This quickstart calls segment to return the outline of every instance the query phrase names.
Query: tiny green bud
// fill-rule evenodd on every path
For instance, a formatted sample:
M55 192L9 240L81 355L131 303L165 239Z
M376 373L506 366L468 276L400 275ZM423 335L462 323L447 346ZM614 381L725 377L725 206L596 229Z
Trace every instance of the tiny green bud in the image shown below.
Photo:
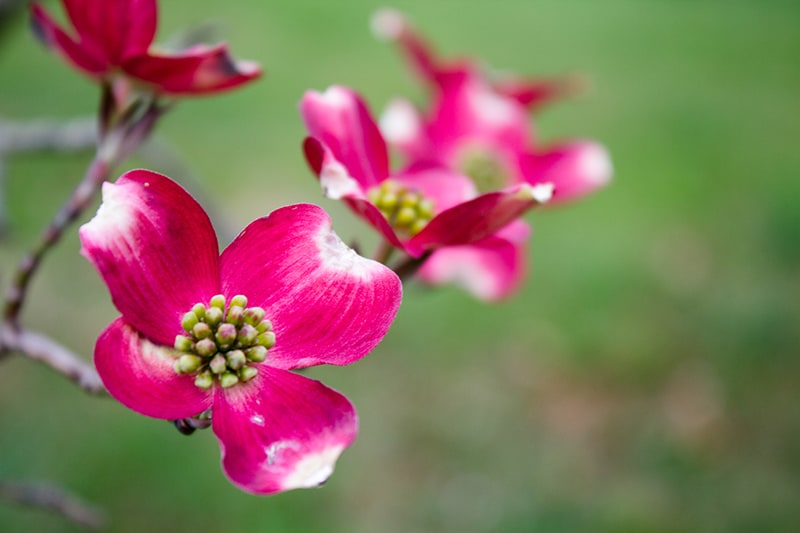
M215 306L209 308L206 313L206 321L210 327L214 327L218 326L222 322L224 315L223 310Z
M237 334L236 325L225 323L219 326L215 337L220 347L225 348L233 345L237 338Z
M244 311L242 307L234 305L231 305L228 310L226 318L226 321L231 324L238 326L242 324Z
M270 320L266 319L264 319L258 324L257 329L258 333L262 333L273 330L273 326Z
M237 375L230 372L226 372L220 376L220 383L223 388L228 388L238 383L239 379Z
M406 207L415 208L420 200L420 195L417 193L410 192L403 196L400 203L401 207Z
M194 313L199 320L203 320L205 317L206 312L206 308L204 304L200 303L196 303L192 308L191 312Z
M213 384L213 378L211 374L206 371L198 374L195 379L194 384L199 388L206 390L210 389Z
M184 354L176 361L181 373L191 373L197 371L201 367L203 362L201 358L195 355L188 354Z
M193 347L193 340L186 336L182 335L176 335L174 346L175 349L182 352L187 352L192 351Z
M238 370L244 366L247 361L246 357L243 351L239 350L233 350L227 353L227 365L230 369L234 370Z
M401 227L410 225L416 217L416 211L411 207L406 206L399 209L396 216L396 224Z
M269 350L265 346L258 345L246 350L246 355L249 360L253 362L259 363L265 361Z
M221 294L217 294L210 299L209 307L215 307L221 310L224 310L226 301L225 296Z
M195 352L202 357L208 357L212 355L217 351L217 347L215 342L209 338L198 340L198 342L195 345Z
M192 333L195 339L199 340L209 338L212 334L211 328L208 323L202 322L197 322L192 329Z
M181 322L182 327L187 333L191 333L193 328L199 321L198 317L195 313L190 311L183 315Z
M245 323L255 327L264 319L265 314L265 310L260 307L251 307L245 309L243 318Z
M259 334L257 340L259 345L263 346L268 349L272 348L275 345L276 339L274 332L269 331Z
M239 294L240 295L236 295L232 298L230 302L230 306L238 306L243 308L247 307L247 303L248 301L246 296Z
M239 377L242 382L246 382L252 379L258 374L258 370L254 367L250 366L244 366L239 372Z
M434 206L433 201L427 198L424 198L420 200L418 207L418 211L421 216L428 219L433 218L433 212Z
M218 353L213 357L209 363L209 367L211 371L215 374L221 374L226 371L227 365L226 359L223 355Z
M386 192L379 200L377 206L381 209L388 211L393 210L397 206L398 202L398 197L395 193L391 192Z
M253 345L256 341L257 337L259 333L256 328L248 324L244 324L239 330L237 340L241 346L249 346Z

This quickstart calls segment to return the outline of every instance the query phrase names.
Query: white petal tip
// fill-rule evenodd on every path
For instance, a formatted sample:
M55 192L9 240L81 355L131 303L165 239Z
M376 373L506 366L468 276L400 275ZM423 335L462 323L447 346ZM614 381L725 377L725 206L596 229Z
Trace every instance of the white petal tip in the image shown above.
M521 187L519 192L520 196L535 200L537 203L542 204L549 202L552 198L555 191L555 187L553 183L548 182L535 185L523 184Z
M398 39L406 29L407 23L405 16L400 12L394 9L388 8L382 8L375 12L371 18L370 25L372 31L376 38L383 40L390 41Z
M281 485L283 490L290 490L300 488L309 488L316 487L325 483L334 470L335 464L345 447L341 445L334 445L317 452L311 453L298 460L294 465L293 469L284 479Z
M386 140L391 143L401 144L409 141L415 137L418 133L420 128L419 118L413 104L406 100L401 99L397 99L390 102L386 109L380 118L379 124L380 130Z
M344 166L337 162L333 162L324 165L320 173L320 182L322 186L324 195L329 198L337 200L349 195L358 194L361 190L356 180L350 176Z
M601 186L610 182L613 172L613 166L608 151L602 146L594 143L587 146L580 157L579 165L581 172L589 182Z

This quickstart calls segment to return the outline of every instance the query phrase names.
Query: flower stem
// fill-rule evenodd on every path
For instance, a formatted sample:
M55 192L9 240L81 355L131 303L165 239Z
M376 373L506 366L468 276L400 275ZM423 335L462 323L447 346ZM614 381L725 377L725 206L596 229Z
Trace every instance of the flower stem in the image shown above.
M378 245L374 254L373 255L373 259L385 265L387 264L392 255L395 250L394 246L386 239L382 239Z
M426 251L418 258L409 258L392 268L398 276L404 283L414 275L415 275L418 270L428 259L432 255L433 251Z

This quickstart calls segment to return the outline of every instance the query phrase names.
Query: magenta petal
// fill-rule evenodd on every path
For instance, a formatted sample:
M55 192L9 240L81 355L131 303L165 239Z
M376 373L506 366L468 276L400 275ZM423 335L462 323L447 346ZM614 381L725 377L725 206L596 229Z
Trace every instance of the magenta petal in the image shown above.
M445 246L471 244L496 232L531 208L549 201L553 193L553 187L548 184L541 184L533 187L528 184L522 184L506 190L485 194L440 213L419 233L406 243L406 250L411 254L418 257L425 251Z
M270 494L293 489L315 487L325 482L332 473L336 461L343 450L351 444L357 435L358 421L354 408L344 396L316 381L262 364L258 366L259 374L251 382L228 389L217 389L213 412L213 429L220 442L224 471L233 483L245 491L258 494Z
M426 283L434 285L452 283L462 287L478 299L485 301L496 301L507 297L517 290L524 277L526 269L526 252L523 244L530 233L530 227L523 221L514 221L496 234L469 245L447 247L436 250L418 271L417 276Z
M609 183L613 170L609 154L602 145L591 141L567 143L554 147L544 153L527 155L521 159L521 165L526 181L532 185L548 182L554 184L556 191L551 202L555 204L577 199Z
M247 296L249 304L263 307L274 326L277 342L271 350L266 363L282 368L298 368L321 364L346 365L366 355L384 336L393 321L401 300L402 287L396 275L384 265L361 257L345 245L332 230L329 216L320 208L314 205L300 204L277 209L267 217L253 221L225 250L220 259L223 293L229 296L240 294Z
M564 76L548 79L536 79L510 78L494 83L495 90L500 94L516 101L530 110L538 108L556 99L563 98L576 92L582 87L583 82L580 78L573 76Z
M258 78L261 74L261 69L257 64L247 61L234 61L226 46L221 44L213 47L197 46L175 55L142 54L127 59L121 67L132 76L156 86L162 92L173 94L207 94L233 88Z
M71 21L82 41L103 51L105 56L112 64L119 65L126 56L146 51L155 36L157 20L157 9L156 0L63 0L64 6Z
M415 32L413 27L402 13L393 9L385 8L375 13L371 22L373 30L379 37L397 42L413 67L415 68L420 76L431 84L437 83L437 79L440 72L437 59L430 46Z
M78 43L63 31L38 4L32 4L31 9L31 21L34 32L45 45L56 50L66 61L92 76L98 77L104 74L108 70L109 66L101 50L88 50L82 43Z
M103 201L95 217L79 229L83 255L94 265L108 286L114 304L128 322L152 341L171 346L177 334L182 332L181 317L196 303L209 301L210 297L219 292L218 245L211 223L202 208L185 190L165 176L144 170L134 170L123 175L116 182L103 184Z
M362 188L367 189L383 181L389 174L387 146L366 105L357 93L347 88L339 86L332 86L323 93L312 91L306 92L300 104L300 111L310 135L315 138L331 152L331 156L343 166L349 176L358 182Z
M179 377L173 369L174 353L170 348L153 344L143 337L121 317L108 326L98 339L95 347L94 362L103 383L111 395L126 407L144 415L162 419L172 420L196 416L211 406L213 392L201 390L194 385L194 377L185 375Z

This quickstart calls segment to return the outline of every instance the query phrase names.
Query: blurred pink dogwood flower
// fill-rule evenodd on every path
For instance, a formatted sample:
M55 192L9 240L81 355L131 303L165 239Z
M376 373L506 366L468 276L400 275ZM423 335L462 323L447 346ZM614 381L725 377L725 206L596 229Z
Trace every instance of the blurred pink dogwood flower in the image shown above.
M261 69L256 63L233 60L224 44L214 46L196 45L176 53L166 53L155 50L151 45L155 35L157 23L157 0L61 0L76 34L72 37L58 25L41 6L35 3L31 7L33 28L44 43L60 54L68 63L93 78L110 82L120 73L154 88L157 92L176 95L212 93L239 86L260 76Z
M357 414L348 400L336 391L290 370L323 364L346 365L363 357L386 335L399 307L402 289L398 277L385 266L357 255L332 232L328 215L318 206L304 204L283 207L252 223L220 254L216 237L206 213L181 187L163 175L136 169L103 186L103 201L95 217L79 230L83 254L94 265L109 288L113 302L122 316L113 321L97 339L94 358L97 369L110 394L131 410L160 419L208 418L220 443L224 472L235 485L249 492L263 494L319 485L331 474L338 456L357 436Z
M401 14L393 10L381 10L373 18L373 29L380 36L397 42L421 78L432 90L432 104L425 114L407 100L397 99L390 103L380 122L381 130L386 140L400 150L410 164L439 164L469 176L481 192L501 189L521 183L535 185L549 182L555 186L552 205L579 198L608 183L612 173L610 159L603 145L587 140L567 141L542 150L533 147L533 132L526 112L573 90L575 84L568 78L541 80L509 78L498 81L490 79L474 61L463 59L450 62L441 61ZM419 277L431 283L454 281L464 285L479 298L493 300L511 294L522 278L524 249L512 254L510 247L524 247L524 230L520 228L507 238L496 236L493 241L468 250L447 249L439 251L419 271Z
M358 94L346 87L334 86L322 93L308 90L301 102L301 113L310 134L304 142L304 151L310 166L319 178L326 196L344 201L353 211L376 229L388 243L416 258L444 246L466 245L492 235L531 208L549 200L553 190L552 185L520 183L502 190L480 194L471 180L463 174L434 162L424 162L409 166L397 172L390 172L387 146L366 105Z

